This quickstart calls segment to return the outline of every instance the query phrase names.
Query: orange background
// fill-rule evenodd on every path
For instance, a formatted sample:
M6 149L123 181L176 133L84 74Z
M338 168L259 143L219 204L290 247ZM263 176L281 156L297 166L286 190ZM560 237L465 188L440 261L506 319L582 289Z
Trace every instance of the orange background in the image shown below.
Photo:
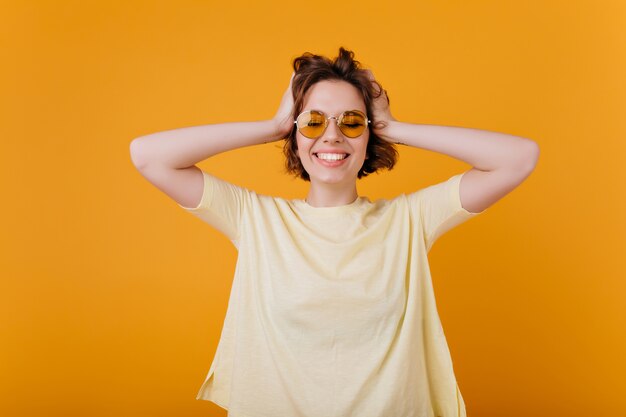
M412 1L389 3L370 1L267 2L186 1L3 1L0 7L1 158L2 204L0 320L0 416L226 416L226 411L212 403L194 400L216 350L238 253L226 237L181 209L140 175L130 161L129 142L140 135L192 125L269 119L274 115L292 72L291 61L306 50L335 57L340 45L353 50L364 66L371 69L390 95L393 116L404 122L470 127L518 135L539 142L541 155L536 169L521 186L481 215L443 236L429 253L438 306L469 416L626 416L625 200L626 118L626 3L622 1ZM222 153L199 164L203 170L261 193L303 199L308 184L282 174L281 141ZM465 162L415 148L399 147L400 159L394 170L360 180L359 193L376 200L415 190L471 168Z

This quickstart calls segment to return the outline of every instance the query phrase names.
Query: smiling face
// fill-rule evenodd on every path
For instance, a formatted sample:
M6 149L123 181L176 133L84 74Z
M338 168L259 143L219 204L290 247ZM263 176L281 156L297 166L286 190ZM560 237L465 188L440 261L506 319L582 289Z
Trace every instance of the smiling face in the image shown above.
M330 119L326 130L322 136L316 139L311 139L304 136L298 131L296 136L299 158L304 168L309 175L312 186L318 186L324 184L332 184L338 186L345 186L348 191L353 189L357 179L357 175L365 160L370 131L368 127L358 138L350 138L344 135L339 128L335 119ZM365 103L358 89L348 82L335 80L325 80L315 83L306 93L302 110L320 110L328 116L339 117L345 110L359 110L367 115ZM347 154L346 159L339 161L325 161L318 157L319 153L330 154ZM334 155L325 155L330 158Z

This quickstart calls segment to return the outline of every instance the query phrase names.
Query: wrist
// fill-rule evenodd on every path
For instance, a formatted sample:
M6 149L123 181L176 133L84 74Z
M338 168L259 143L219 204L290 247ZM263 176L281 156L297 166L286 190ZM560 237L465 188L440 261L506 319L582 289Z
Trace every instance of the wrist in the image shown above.
M395 144L401 144L400 140L394 134L395 128L399 122L392 118L393 119L388 119L384 121L385 126L377 129L374 129L374 133L382 139L388 142Z
M274 130L273 140L278 140L286 138L291 132L293 125L291 119L289 119L289 125L286 120L280 120L273 118L271 120Z
M267 121L271 126L271 133L266 143L269 142L277 141L286 137L287 134L284 133L284 128L281 127L281 123L277 120L274 118Z

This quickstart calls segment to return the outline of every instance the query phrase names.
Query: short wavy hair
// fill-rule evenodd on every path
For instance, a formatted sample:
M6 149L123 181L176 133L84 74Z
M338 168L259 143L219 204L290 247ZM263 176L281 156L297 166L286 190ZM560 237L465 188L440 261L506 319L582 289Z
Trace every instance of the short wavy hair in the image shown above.
M293 60L293 67L295 72L292 82L292 89L294 104L294 115L298 115L302 110L305 94L315 83L325 80L335 80L348 82L359 90L366 106L367 116L372 122L371 126L381 128L387 126L384 121L373 119L373 100L383 94L383 89L379 82L375 81L379 88L376 92L365 69L362 69L359 61L354 60L354 52L345 49L340 47L338 56L332 61L327 57L306 52ZM393 144L379 137L371 129L366 150L367 157L357 175L359 179L382 169L392 170L398 158L398 152ZM295 123L283 146L283 152L286 156L285 165L285 172L310 182L310 177L304 168L297 154L296 126Z

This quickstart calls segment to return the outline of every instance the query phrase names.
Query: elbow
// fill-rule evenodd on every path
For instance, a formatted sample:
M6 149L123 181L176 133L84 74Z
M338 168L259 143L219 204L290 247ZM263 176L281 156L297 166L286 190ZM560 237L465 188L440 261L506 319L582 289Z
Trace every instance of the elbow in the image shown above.
M145 152L143 150L142 142L141 138L135 138L130 143L130 154L131 160L134 166L139 170L140 170L146 167L147 163L145 156Z
M528 155L527 159L532 171L534 169L537 164L539 157L540 151L538 143L534 141L530 140L529 141L529 148Z
M537 164L539 157L540 152L538 143L529 139L525 142L524 151L520 153L517 166L520 170L530 173L534 170Z

